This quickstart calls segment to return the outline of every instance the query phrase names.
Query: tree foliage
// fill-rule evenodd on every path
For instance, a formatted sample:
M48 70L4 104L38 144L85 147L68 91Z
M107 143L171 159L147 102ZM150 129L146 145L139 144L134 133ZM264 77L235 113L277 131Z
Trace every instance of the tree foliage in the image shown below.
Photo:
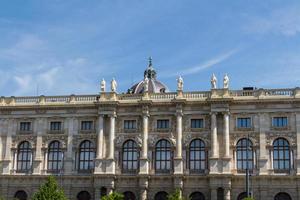
M250 197L245 197L247 198L243 198L243 200L254 200L254 198Z
M101 198L101 200L124 200L124 195L120 193L116 192L112 192L112 193Z
M38 191L35 193L34 194L32 200L67 200L63 190L59 187L55 178L56 177L50 176L49 176L46 182L40 186Z
M168 195L167 198L169 200L185 200L181 195L181 193L179 189L176 189L176 191Z

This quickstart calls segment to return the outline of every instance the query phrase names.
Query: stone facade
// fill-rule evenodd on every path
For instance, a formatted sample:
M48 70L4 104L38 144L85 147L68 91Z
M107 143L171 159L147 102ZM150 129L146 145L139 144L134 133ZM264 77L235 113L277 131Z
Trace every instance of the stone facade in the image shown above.
M192 199L236 200L241 193L245 192L245 169L238 164L238 141L249 138L252 144L251 177L251 186L255 199L273 200L277 194L283 194L280 199L286 199L288 194L292 200L300 199L300 147L300 92L298 88L288 89L230 90L226 88L202 92L186 92L179 90L174 93L155 93L147 92L139 94L120 94L103 90L100 95L19 97L2 97L0 103L0 160L1 166L0 192L3 198L13 199L18 191L25 191L29 199L48 175L54 174L70 199L100 199L101 195L113 191L133 193L138 200L153 200L158 192L171 193L177 187L185 198L196 192L201 192L202 197ZM137 153L137 166L130 170L124 170L124 143L129 140L134 141L134 149ZM196 167L192 169L191 158L191 143L197 138L203 142L203 167L199 167L200 163L194 162ZM170 166L162 161L164 170L160 171L157 162L159 150L157 146L162 139L169 144ZM59 170L50 170L50 144L54 141L59 141L61 161L58 165ZM288 142L288 146L284 147L284 160L277 160L274 144L278 138ZM93 158L81 157L81 143L88 140L95 152L90 154ZM27 141L31 150L23 155L28 155L27 167L21 166L21 162L26 163L26 158L21 158L21 143ZM88 169L80 163L82 159L92 159L93 166L87 165ZM78 195L85 190L89 195ZM247 126L238 123L244 119ZM132 123L128 128L126 123ZM160 157L163 161L169 159ZM157 124L168 123L162 126ZM283 162L283 167L279 163Z

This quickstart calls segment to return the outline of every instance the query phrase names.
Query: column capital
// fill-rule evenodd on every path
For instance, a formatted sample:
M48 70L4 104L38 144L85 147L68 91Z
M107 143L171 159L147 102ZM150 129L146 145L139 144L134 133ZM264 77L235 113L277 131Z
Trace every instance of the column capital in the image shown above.
M223 111L222 114L225 115L230 115L231 114L230 111Z
M177 116L181 116L182 117L184 115L182 110L177 110L175 114Z
M111 118L116 118L117 116L116 112L114 112L107 115L107 116Z
M212 111L211 110L210 115L217 115L219 113L216 111Z

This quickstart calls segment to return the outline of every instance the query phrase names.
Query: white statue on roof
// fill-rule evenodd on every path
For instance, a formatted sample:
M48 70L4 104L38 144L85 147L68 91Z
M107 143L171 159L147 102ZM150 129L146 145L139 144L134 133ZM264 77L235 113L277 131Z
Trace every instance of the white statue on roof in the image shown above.
M184 82L182 77L180 75L177 80L177 90L183 90L183 86Z
M117 83L114 77L111 82L111 92L116 92L117 88Z
M217 79L214 73L213 72L211 79L211 89L217 89Z
M147 76L146 75L143 82L144 92L148 92L149 88L148 86L149 84L149 80Z
M224 89L228 89L229 87L229 78L227 74L225 74L223 81L223 87Z
M104 79L104 77L101 82L101 92L105 92L106 88L106 83Z

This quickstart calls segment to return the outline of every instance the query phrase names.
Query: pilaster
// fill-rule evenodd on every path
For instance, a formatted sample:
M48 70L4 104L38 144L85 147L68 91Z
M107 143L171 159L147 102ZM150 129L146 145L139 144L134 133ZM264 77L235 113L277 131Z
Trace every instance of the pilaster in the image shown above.
M98 117L97 140L97 153L95 163L95 168L94 173L96 174L100 174L105 173L104 165L103 154L104 130L104 115L99 115Z
M266 114L265 113L261 113L260 115L259 113L259 149L260 149L258 161L259 174L262 175L264 175L268 174L268 156L266 146L266 135L265 135L268 128L268 118Z
M68 118L67 121L68 133L67 146L67 150L64 163L65 174L72 174L73 172L73 166L72 164L75 158L73 158L73 136L77 129L77 120L74 118Z
M176 154L174 160L174 174L183 174L183 167L182 150L182 119L183 115L182 106L181 104L177 104L176 119Z
M148 106L144 106L143 109L143 127L142 144L142 151L140 159L140 168L139 173L142 174L147 174L149 173L149 169L148 152L148 138L149 120L149 110Z
M36 130L37 134L36 141L35 157L33 161L33 167L32 165L33 170L33 174L37 174L35 175L41 174L42 166L43 157L42 156L42 136L43 132L45 132L47 128L46 120L43 118L41 118L36 121Z
M297 149L295 167L297 171L297 175L300 175L300 113L296 113L296 133Z

